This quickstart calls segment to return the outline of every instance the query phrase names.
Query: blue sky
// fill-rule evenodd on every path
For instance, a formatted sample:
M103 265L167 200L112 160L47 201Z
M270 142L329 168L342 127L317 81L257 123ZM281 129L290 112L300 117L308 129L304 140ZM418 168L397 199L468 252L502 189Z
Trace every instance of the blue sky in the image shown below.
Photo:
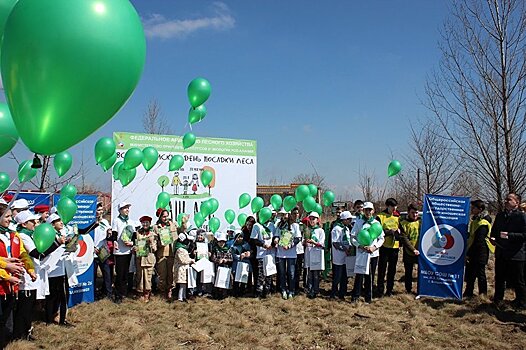
M411 120L430 115L420 103L426 77L441 59L438 47L439 29L448 13L447 2L430 0L396 1L226 1L132 0L143 21L147 38L147 57L145 69L139 85L125 107L105 126L73 149L76 159L84 151L85 159L91 162L94 142L102 136L111 136L113 131L142 132L141 117L151 99L157 99L175 134L183 134L189 105L186 96L187 85L194 77L203 76L211 82L212 94L207 104L207 118L193 129L197 136L255 139L258 143L258 183L265 183L272 179L286 183L296 174L313 172L309 160L337 193L350 192L354 199L357 195L358 168L365 166L376 173L379 181L385 181L391 150L399 159L408 149L408 127ZM88 179L109 189L111 176L94 167L88 172ZM20 157L31 157L21 144L15 150ZM2 164L10 163L3 157Z

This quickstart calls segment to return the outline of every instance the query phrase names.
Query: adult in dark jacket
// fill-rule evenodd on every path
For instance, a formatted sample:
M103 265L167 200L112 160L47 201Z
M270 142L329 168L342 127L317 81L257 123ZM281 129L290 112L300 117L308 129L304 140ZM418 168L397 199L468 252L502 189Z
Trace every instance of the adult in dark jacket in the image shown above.
M491 229L491 225L484 215L485 205L482 200L476 200L471 202L471 211L472 217L469 230L468 245L466 256L467 258L465 272L466 288L464 294L465 297L472 297L473 295L475 280L478 279L478 290L479 294L487 294L486 266L489 258L489 249L487 241Z
M520 198L517 194L511 193L506 197L505 206L505 210L497 214L491 233L491 240L496 244L495 259L495 288L494 303L498 305L502 303L504 295L507 280L514 286L516 297L514 301L515 306L519 308L526 308L526 289L524 273L526 258L526 214L519 210Z

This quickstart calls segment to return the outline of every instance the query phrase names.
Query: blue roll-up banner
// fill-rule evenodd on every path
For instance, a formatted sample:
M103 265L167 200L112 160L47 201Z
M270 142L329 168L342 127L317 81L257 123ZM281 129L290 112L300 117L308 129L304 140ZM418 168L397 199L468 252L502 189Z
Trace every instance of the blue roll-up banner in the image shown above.
M434 195L425 195L422 224L419 242L419 252L418 295L446 298L462 299L465 248L467 244L470 202L470 197L458 197Z
M87 302L94 302L94 291L95 287L94 278L94 268L93 263L94 251L93 230L89 234L81 235L79 237L77 250L75 252L75 268L79 284L72 286L70 284L68 306L71 307L80 303ZM91 224L96 218L97 195L76 195L75 200L78 208L75 215L68 225L77 225L78 228L85 228ZM55 194L54 199L54 204L58 203L60 196Z
M20 192L17 196L16 199L25 199L28 201L29 205L29 210L33 211L35 206L40 205L46 205L50 206L50 200L51 195L48 193L25 192ZM16 192L12 191L7 192L12 195L16 195Z

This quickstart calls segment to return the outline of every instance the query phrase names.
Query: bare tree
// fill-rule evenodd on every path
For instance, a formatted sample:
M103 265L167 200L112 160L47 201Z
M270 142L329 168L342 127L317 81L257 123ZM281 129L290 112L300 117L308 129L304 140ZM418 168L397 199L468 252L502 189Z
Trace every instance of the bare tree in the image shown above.
M149 102L147 109L144 113L142 119L143 127L145 132L149 134L171 134L172 132L167 120L162 114L160 106L157 100L154 99Z
M325 186L325 179L324 177L317 174L308 174L304 173L306 174L299 174L293 177L292 181L293 183L306 184L313 184L317 186L320 190L324 188Z
M526 13L525 9L526 3L522 0L456 0L452 8L452 18L445 23L442 33L441 47L442 57L438 70L428 79L426 86L426 105L433 113L446 137L458 150L462 158L463 165L476 177L485 192L486 200L496 200L501 206L505 192L523 193L526 189L526 168L523 163L526 153L526 99Z
M374 172L370 171L365 167L364 168L360 167L358 171L359 183L358 183L362 193L364 200L368 201L375 202L380 199L382 190L378 186L377 180Z
M456 150L452 149L452 144L445 138L438 135L430 122L424 122L422 126L416 129L411 124L410 152L404 156L405 164L404 172L398 175L397 188L400 196L409 201L414 202L419 202L423 193L440 194L449 193L451 190L462 162L459 162L456 156Z

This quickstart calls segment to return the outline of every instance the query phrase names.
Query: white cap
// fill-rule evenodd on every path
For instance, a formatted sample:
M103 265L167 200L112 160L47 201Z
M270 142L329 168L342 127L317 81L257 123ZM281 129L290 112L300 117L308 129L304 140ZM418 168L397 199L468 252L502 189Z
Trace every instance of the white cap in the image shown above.
M318 213L313 211L313 213L312 211L309 215L309 217L315 217L319 219L320 217Z
M230 225L227 227L227 231L235 231L236 229L234 225Z
M41 217L38 215L36 215L32 213L32 212L28 210L23 210L25 211L22 211L15 216L15 220L18 224L22 224L27 222L28 221L33 220L37 220Z
M221 232L216 235L216 240L219 241L227 241L227 236L225 232Z
M53 214L57 213L57 209L56 206L53 206L50 210L50 215Z
M29 205L28 201L25 199L18 199L14 201L11 206L11 209L28 209Z
M279 212L281 214L285 214L288 212L283 208L285 207L282 207Z
M238 234L242 234L242 230L240 229L236 229L235 232L236 237Z
M131 206L131 203L127 202L123 202L118 205L118 210L119 210L125 207L130 206Z
M0 204L5 205L7 205L7 202L2 198L0 198Z
M47 219L46 222L50 224L52 224L54 221L62 219L60 217L60 216L55 213L51 214Z
M363 209L373 209L374 211L374 206L372 202L365 202L363 206Z
M342 220L351 219L352 217L351 213L348 211L343 211L340 215L339 219L340 218Z

